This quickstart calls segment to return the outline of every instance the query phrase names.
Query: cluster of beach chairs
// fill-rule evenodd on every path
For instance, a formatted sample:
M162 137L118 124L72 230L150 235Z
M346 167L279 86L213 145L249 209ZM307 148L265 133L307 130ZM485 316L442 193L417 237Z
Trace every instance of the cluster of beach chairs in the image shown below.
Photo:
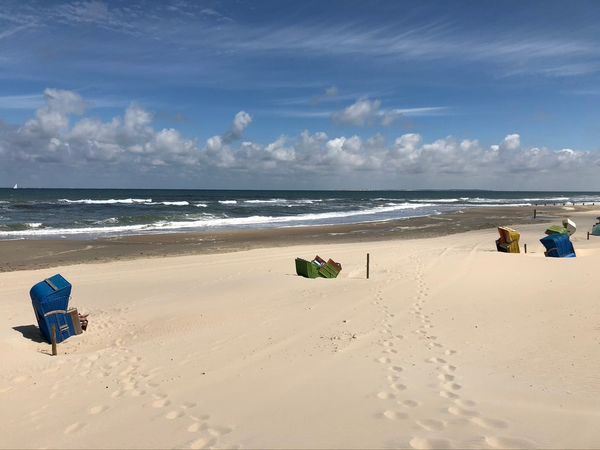
M308 261L301 258L296 258L295 261L296 271L297 275L307 278L315 278L319 277L326 278L336 278L342 269L342 265L330 259L325 260L317 255L312 261Z
M76 308L68 306L71 296L72 285L59 274L57 274L36 284L31 288L30 295L33 307L42 337L54 346L72 336L80 334L87 329L88 317L79 313ZM570 238L577 230L576 224L571 219L564 219L561 225L551 225L545 231L546 236L539 240L546 247L545 256L550 257L568 258L577 257ZM311 261L300 258L295 258L295 266L297 275L307 278L336 278L342 270L342 265L331 259L325 260L317 255ZM496 241L497 251L507 253L520 253L520 233L512 228L501 226L498 230L500 237ZM600 216L592 227L591 235L600 236ZM368 261L367 263L367 278L368 276Z
M577 230L575 222L568 218L563 220L561 225L551 225L545 231L546 236L540 239L546 250L544 254L548 257L571 258L576 257L576 253L570 238ZM512 228L506 227L497 227L500 237L496 242L496 247L499 252L512 253L520 253L519 238L520 240L520 233ZM597 217L598 222L593 226L591 235L600 236L600 217Z

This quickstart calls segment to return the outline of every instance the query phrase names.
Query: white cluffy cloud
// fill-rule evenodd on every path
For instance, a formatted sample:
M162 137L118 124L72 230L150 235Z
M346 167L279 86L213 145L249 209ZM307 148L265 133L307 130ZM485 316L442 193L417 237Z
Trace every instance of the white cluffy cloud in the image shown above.
M341 111L333 113L331 117L334 122L343 125L355 126L360 127L367 125L378 125L389 126L403 116L418 116L438 114L442 113L448 109L445 107L424 107L416 108L394 109L386 110L381 108L382 103L379 99L371 100L367 98L357 100L356 102Z
M48 89L44 93L45 103L35 112L35 116L18 127L0 122L0 176L26 170L39 174L46 172L46 165L52 164L52 173L73 172L95 179L107 171L121 174L131 180L146 180L145 176L153 171L178 175L170 180L192 184L199 176L228 181L230 186L243 174L248 185L238 187L289 187L302 183L315 188L418 187L474 187L550 189L559 185L561 189L593 187L600 162L600 153L570 149L552 150L541 147L523 147L520 134L509 134L497 145L485 146L476 140L448 137L428 143L418 134L404 134L389 143L379 134L368 138L357 136L329 136L323 132L303 132L296 136L280 136L272 142L264 144L242 140L243 134L252 121L252 117L242 110L236 114L229 131L209 138L203 145L172 128L154 129L152 114L140 106L130 105L121 116L107 121L85 116L85 102L76 92ZM366 124L370 118L381 118L379 101L366 101L345 113L344 118L358 124ZM326 184L332 179L337 180L335 185ZM277 185L267 184L273 180L279 180Z

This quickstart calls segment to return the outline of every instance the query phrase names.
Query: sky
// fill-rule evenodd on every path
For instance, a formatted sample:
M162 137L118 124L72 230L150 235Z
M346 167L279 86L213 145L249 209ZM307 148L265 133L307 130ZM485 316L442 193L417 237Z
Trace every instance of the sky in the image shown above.
M50 1L4 0L0 12L0 186L120 188L283 189L439 189L600 190L600 1L310 1Z

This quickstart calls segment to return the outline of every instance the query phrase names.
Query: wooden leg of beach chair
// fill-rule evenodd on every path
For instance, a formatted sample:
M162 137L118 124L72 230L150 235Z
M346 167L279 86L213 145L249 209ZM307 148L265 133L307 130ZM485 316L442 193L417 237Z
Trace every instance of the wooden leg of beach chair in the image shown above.
M56 332L56 326L52 324L51 333L52 353L53 357L57 355L57 351Z

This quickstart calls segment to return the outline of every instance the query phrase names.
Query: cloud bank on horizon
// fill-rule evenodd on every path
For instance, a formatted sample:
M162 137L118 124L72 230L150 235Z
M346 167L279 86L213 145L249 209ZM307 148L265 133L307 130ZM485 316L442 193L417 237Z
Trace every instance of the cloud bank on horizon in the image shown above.
M295 136L283 135L271 142L263 144L244 139L244 133L253 120L250 114L240 110L234 117L230 129L203 142L183 136L181 132L173 128L154 128L152 114L138 105L129 105L122 114L107 121L85 116L86 102L79 94L68 90L45 89L45 104L37 109L34 116L21 125L3 124L0 130L0 159L3 169L27 171L32 168L41 175L47 174L50 186L62 186L70 174L82 174L86 177L93 177L100 186L111 177L103 178L103 172L111 176L127 173L129 177L145 176L148 181L157 176L160 183L176 175L182 184L204 178L232 183L229 187L253 187L235 184L236 177L253 179L261 177L275 181L272 188L294 188L290 180L305 180L299 187L329 179L335 184L324 183L318 187L331 188L398 187L404 178L420 178L430 186L441 187L439 180L461 188L465 179L479 179L494 183L518 182L536 176L555 182L568 174L579 179L595 178L600 168L600 153L568 149L552 150L544 148L522 146L519 134L509 134L500 143L485 147L476 140L448 137L428 143L417 133L405 133L389 142L378 133L367 139L354 135L329 136L326 132L310 132L306 130ZM564 184L547 186L563 189Z
M600 77L600 3L582 0L575 6L556 1L483 3L466 0L451 3L407 1L399 2L307 1L300 4L271 1L177 1L171 2L68 0L54 2L6 0L0 18L0 185L95 187L411 189L426 188L559 189L596 190L600 155L600 110L597 106Z

